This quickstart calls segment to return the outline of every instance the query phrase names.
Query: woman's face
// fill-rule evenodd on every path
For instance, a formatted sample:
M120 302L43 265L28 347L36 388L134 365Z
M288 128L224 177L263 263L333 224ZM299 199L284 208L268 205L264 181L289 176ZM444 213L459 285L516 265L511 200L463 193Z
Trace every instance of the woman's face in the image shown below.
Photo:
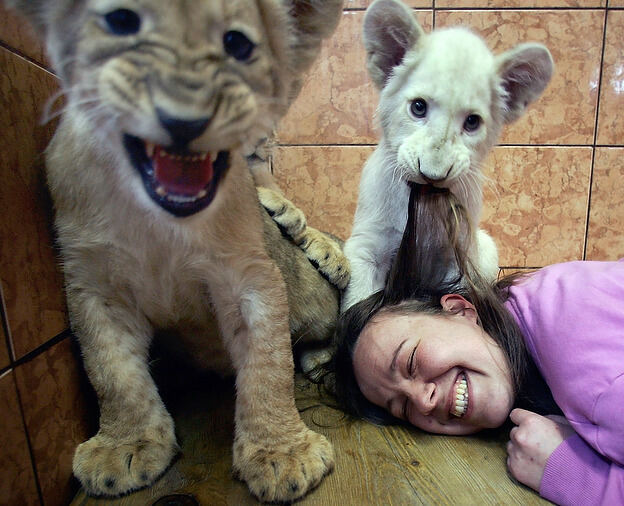
M443 308L450 313L442 315L382 313L371 320L362 331L355 347L353 361L355 376L362 393L371 402L389 411L392 415L428 432L453 435L471 434L485 428L494 428L503 424L512 408L514 397L510 370L503 351L478 325L474 306L458 295L445 295L441 300Z

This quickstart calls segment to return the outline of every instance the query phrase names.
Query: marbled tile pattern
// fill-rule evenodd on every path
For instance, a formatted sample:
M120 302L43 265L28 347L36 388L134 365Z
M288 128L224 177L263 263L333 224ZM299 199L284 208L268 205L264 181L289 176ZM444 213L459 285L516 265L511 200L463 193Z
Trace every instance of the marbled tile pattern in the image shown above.
M608 11L607 26L604 56L600 102L598 132L598 144L624 144L624 103L624 11Z
M622 192L624 177L624 148L598 148L596 152L593 175L587 246L587 258L591 260L616 260L624 257L624 198L622 198Z
M345 240L350 234L353 215L356 207L359 181L362 166L373 151L373 147L363 147L350 146L346 147L279 147L274 154L273 165L274 172L280 185L291 200L304 211L311 226L330 232Z
M435 3L436 8L490 8L494 9L499 8L531 8L535 7L540 8L565 7L602 7L606 6L606 0L459 0L436 0Z
M84 392L83 376L79 371L76 359L69 339L65 339L43 354L16 369L17 382L24 406L24 413L40 484L47 506L63 506L75 491L71 479L72 473L71 464L75 447L87 438L89 431Z
M28 448L18 401L14 375L13 371L9 371L0 377L0 424L0 445L3 464L0 468L0 504L7 505L35 505L39 503L32 464Z
M494 150L487 161L485 175L493 181L486 185L484 196L485 205L482 220L483 227L494 237L499 249L500 265L520 267L536 267L554 263L582 258L591 163L591 148L541 147L499 147Z
M47 61L44 50L42 45L35 35L34 30L22 17L13 11L6 8L4 4L0 3L0 40L12 48L31 58L41 64L46 65Z
M53 133L52 126L40 127L39 122L47 97L57 88L56 78L40 68L5 50L0 48L0 103L12 106L0 108L0 124L11 127L3 129L3 148L0 152L0 165L3 171L3 183L0 187L0 198L3 208L12 211L0 213L0 275L14 350L17 359L66 329L65 307L61 276L59 272L51 238L51 207L44 182L42 153Z
M368 7L372 2L374 0L345 0L344 5L344 9L359 9ZM405 4L411 7L418 8L431 8L433 1L431 0L405 0Z
M589 144L593 141L600 61L604 11L597 10L565 11L477 11L437 12L436 17L436 27L456 25L467 25L484 37L489 47L496 53L503 52L522 42L538 42L548 46L555 63L555 73L546 91L529 109L528 114L506 129L500 143L543 144ZM583 37L579 36L579 26L583 26Z
M373 115L377 106L377 92L369 78L366 69L366 56L361 40L362 23L364 12L345 12L334 37L324 45L321 57L313 67L298 98L282 122L278 131L279 142L286 144L353 144L376 143L378 138L374 125ZM431 12L416 11L417 18L425 29L429 30L432 24Z

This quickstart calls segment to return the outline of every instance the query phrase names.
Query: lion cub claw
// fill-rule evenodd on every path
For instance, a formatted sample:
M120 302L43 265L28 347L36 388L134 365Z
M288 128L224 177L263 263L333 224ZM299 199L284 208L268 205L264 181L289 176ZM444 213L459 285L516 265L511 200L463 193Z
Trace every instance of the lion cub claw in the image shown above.
M177 452L178 448L173 431L173 423L163 437L149 439L143 438L125 442L121 442L116 438L100 432L77 447L73 461L73 471L89 495L98 496L118 496L150 485L163 474Z
M235 477L246 482L251 492L262 502L287 502L295 500L303 496L319 484L324 476L333 470L334 458L332 446L324 436L305 428L300 435L287 442L268 445L250 441L244 436L236 437L234 444L233 466Z
M304 213L299 209L290 201L277 191L264 187L257 187L258 195L261 205L265 208L272 218L284 231L289 236L293 238L303 233L306 228L306 219Z
M328 281L341 290L345 289L350 279L350 272L349 263L340 246L334 241L318 230L311 227L306 227L305 231L301 235L292 238L296 244L305 252L308 259L312 262Z
M336 240L332 240L328 236L316 229L306 225L306 218L302 211L280 193L274 190L263 187L257 187L258 194L261 205L265 208L272 218L281 228L305 253L307 257L327 280L341 290L347 286L350 278L350 271L348 261Z

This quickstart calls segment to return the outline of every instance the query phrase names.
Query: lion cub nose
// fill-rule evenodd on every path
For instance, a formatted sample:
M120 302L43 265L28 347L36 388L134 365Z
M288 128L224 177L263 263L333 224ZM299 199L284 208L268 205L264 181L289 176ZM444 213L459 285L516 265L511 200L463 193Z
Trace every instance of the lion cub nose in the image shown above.
M161 125L167 130L171 137L174 145L177 147L184 147L203 133L210 122L210 118L200 118L192 120L185 120L179 119L170 115L161 109L156 108L156 112Z

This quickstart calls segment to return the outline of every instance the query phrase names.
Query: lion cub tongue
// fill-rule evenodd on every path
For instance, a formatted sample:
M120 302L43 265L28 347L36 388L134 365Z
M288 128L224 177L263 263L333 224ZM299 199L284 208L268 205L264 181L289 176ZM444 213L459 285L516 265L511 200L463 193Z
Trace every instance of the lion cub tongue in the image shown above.
M210 182L213 176L213 166L210 154L206 153L198 153L190 155L182 155L168 152L163 148L155 145L152 160L155 177L159 184L164 187L166 193L174 193L179 195L194 196L201 192Z

